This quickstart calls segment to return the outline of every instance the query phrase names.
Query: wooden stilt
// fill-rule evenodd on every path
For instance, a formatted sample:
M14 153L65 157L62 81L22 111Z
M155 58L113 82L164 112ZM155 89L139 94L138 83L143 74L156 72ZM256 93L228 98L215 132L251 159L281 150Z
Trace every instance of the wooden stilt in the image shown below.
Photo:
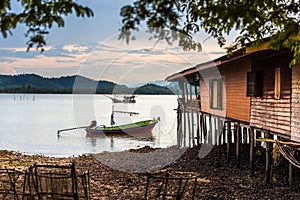
M217 136L221 135L219 133L218 118L219 117L214 117L214 145L218 145L218 141L219 137Z
M218 145L219 145L218 148L218 157L221 158L222 148L222 136L224 133L224 129L222 125L222 121L221 118L218 118L218 132L219 130Z
M227 161L229 164L230 160L230 152L231 138L231 122L228 121L226 125L227 125Z
M177 144L180 148L181 144L182 128L182 115L180 102L178 102L177 115Z
M186 110L184 107L183 112L184 121L183 126L183 137L182 135L183 139L182 137L183 143L183 147L186 147L186 127L187 125L186 122L187 124L186 119Z
M191 121L190 116L191 111L187 111L187 114L188 118L187 116L188 128L188 147L191 147L191 123L192 125Z
M289 180L289 186L292 187L294 186L295 178L295 168L290 162L289 164L289 177L288 182ZM295 156L295 151L293 148L292 153L293 151L293 156Z
M191 117L192 123L191 121L192 127L191 138L192 142L192 146L195 147L195 135L194 122L195 124L194 119L194 112L192 109L191 113Z
M238 122L235 126L236 138L236 167L239 168L240 168L240 162L241 160L240 161L241 154L240 156L241 150L241 128L239 123Z
M206 114L204 114L203 117L203 133L204 143L207 143L207 138L208 140L207 136L208 134L207 127L206 118Z
M248 137L248 129L245 127L243 127L242 134L243 132L242 136L243 134L242 140L242 144L247 144L248 142L247 143Z
M193 96L192 93L192 86L190 83L190 94L191 110L191 133L190 137L191 143L194 148L195 144L195 138L194 134L195 136L194 127L194 114L193 110L195 105L194 105L192 97Z
M205 139L204 134L204 123L203 125L204 121L203 117L204 115L201 111L200 116L200 131L201 139L201 143L204 143L204 137Z
M256 130L256 134L254 135L256 135L256 139L259 139L262 135L261 136L261 131ZM256 145L255 143L256 148L261 149L261 142L260 141L256 141Z
M224 119L223 126L223 144L227 143L226 142L227 135L226 132L226 119Z
M271 153L272 151L273 143L271 143L267 142L266 145L266 160L265 177L265 181L266 185L271 186L271 172L272 158ZM271 132L267 132L265 136L265 138L273 139L272 138L271 136L270 133Z
M212 136L213 132L212 127L212 117L210 113L209 116L209 120L208 118L209 122L209 126L208 139L208 144L212 144Z
M200 134L200 116L199 118L200 113L198 111L197 114L197 146L200 146L201 141Z
M250 170L250 177L253 177L254 175L254 166L255 168L254 161L254 145L255 143L254 130L251 126L250 128L250 159L249 163L250 162L249 166Z

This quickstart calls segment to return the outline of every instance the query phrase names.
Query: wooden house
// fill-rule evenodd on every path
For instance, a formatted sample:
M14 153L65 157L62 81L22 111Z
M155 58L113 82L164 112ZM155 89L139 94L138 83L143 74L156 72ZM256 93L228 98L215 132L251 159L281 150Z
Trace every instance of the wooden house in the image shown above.
M189 81L196 79L192 77L199 76L200 94L200 111L206 113L222 117L226 119L248 125L254 128L270 132L288 139L300 141L300 134L299 130L300 120L299 114L300 108L299 104L300 96L299 88L300 78L300 71L299 66L290 67L291 55L288 51L261 50L247 53L243 55L232 57L223 56L213 61L200 64L194 67L169 76L166 80L184 82L180 85L188 84L192 85L196 83Z
M226 55L214 60L210 62L202 63L194 67L181 71L166 78L167 81L179 81L182 91L182 97L179 101L178 114L178 144L189 144L207 143L221 146L226 143L227 149L227 160L230 161L230 145L235 142L236 150L236 166L240 165L241 143L249 143L250 153L249 159L250 175L254 176L254 149L261 145L255 144L258 138L263 137L263 140L268 141L265 146L266 157L265 180L267 184L271 184L271 154L273 146L271 142L276 142L278 146L278 141L272 140L275 135L284 143L286 141L295 142L291 147L293 155L296 151L295 146L300 147L300 64L289 66L293 55L288 51L278 51L267 49L262 49L255 51L246 51L246 54L229 57ZM293 165L289 160L294 158L286 158L290 162L289 169L289 182L292 187L295 173ZM191 87L199 87L199 97L197 97L198 104L194 104L191 91ZM195 130L194 124L198 125Z

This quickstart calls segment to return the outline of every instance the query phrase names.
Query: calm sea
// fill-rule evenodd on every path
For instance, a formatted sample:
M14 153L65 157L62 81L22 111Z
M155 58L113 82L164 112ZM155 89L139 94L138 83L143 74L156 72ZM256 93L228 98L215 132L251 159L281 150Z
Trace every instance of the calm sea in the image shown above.
M177 100L175 95L137 95L135 104L112 104L111 100L105 96L101 95L74 95L32 94L0 94L0 133L1 137L0 144L0 149L19 151L28 154L40 154L59 157L65 156L80 155L86 153L96 153L106 151L120 151L135 148L139 148L147 145L153 147L166 147L176 144L176 116ZM139 115L132 115L124 113L115 113L115 122L120 125L131 122L160 117L161 121L156 126L153 131L154 140L139 139L127 137L88 137L84 129L62 132L58 138L57 131L61 129L77 127L89 125L92 120L96 120L98 124L109 125L112 109L119 111L137 112Z

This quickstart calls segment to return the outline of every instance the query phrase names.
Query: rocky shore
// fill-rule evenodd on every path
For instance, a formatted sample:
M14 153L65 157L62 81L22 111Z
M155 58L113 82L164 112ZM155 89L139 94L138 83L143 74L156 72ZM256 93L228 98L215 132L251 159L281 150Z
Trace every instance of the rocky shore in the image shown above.
M90 171L90 189L91 199L101 199L105 200L122 199L143 199L144 197L147 180L146 173L150 171L157 171L161 169L166 169L170 171L193 172L199 175L196 187L196 194L195 199L300 199L299 180L299 173L296 177L295 187L290 188L287 183L287 163L283 158L280 165L272 168L272 172L273 176L271 185L267 186L264 181L264 152L256 153L256 168L254 177L249 177L247 148L243 147L242 161L239 169L235 168L234 155L229 163L225 159L225 154L226 150L224 145L221 150L221 155L218 148L214 148L205 158L199 158L199 147L184 149L177 149L173 147L165 149L155 149L148 147L144 147L140 149L114 153L103 153L95 155L84 155L76 157L62 158L55 158L38 155L29 156L20 153L3 150L0 151L0 167L6 167L15 168L24 172L27 168L35 163L64 164L75 162L77 170L86 171ZM22 180L19 180L17 184L21 187Z

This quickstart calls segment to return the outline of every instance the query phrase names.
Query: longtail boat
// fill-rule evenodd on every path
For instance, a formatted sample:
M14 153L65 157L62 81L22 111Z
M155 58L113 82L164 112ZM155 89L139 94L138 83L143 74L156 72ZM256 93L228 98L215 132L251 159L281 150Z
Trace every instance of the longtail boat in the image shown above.
M87 134L90 135L104 134L107 135L124 135L124 134L132 136L142 136L143 134L150 135L152 131L155 126L158 122L158 119L154 119L150 120L146 120L122 125L114 126L109 126L107 127L103 125L97 127L95 121L92 122L91 126L87 127L86 130Z

